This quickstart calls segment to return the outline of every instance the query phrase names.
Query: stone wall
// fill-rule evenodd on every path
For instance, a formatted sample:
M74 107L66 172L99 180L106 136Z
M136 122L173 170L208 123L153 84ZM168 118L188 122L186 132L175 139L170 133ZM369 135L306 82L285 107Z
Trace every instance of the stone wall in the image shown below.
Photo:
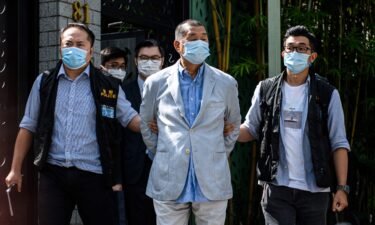
M47 69L54 67L57 61L60 57L59 49L60 39L59 41L60 29L64 27L71 22L75 22L73 19L73 14L78 12L81 16L81 19L77 22L83 22L84 10L83 4L88 4L88 21L87 25L94 33L96 37L94 45L94 52L93 59L95 66L100 64L100 54L101 16L101 0L83 0L79 1L73 0L62 0L58 1L54 0L39 0L39 25L40 29L39 40L39 72L42 72ZM81 8L75 7L78 1Z
M39 0L39 31L40 29L39 38L39 73L55 66L57 61L60 57L59 49L60 43L60 29L64 27L71 22L83 22L83 18L78 21L73 21L73 16L74 12L77 12L77 6L75 9L74 7L77 1L80 5L79 12L82 17L84 16L84 10L83 5L88 3L88 26L94 33L96 37L94 44L94 51L93 60L94 64L98 66L100 64L101 34L101 0L84 0L78 1L74 0ZM78 214L77 209L74 209L70 225L81 225L83 224Z

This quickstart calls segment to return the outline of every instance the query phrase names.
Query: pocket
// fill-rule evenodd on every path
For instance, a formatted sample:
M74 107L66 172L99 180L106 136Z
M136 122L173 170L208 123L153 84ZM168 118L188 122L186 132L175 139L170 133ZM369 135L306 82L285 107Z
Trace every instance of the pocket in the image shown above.
M225 105L223 101L219 101L221 102L211 102L209 103L209 107L220 109L220 108L224 109Z
M155 157L152 164L151 171L152 174L151 179L155 191L161 191L167 184L169 180L169 152L163 151L162 152L158 151L157 151L155 155Z
M226 190L231 180L229 167L227 155L225 151L222 151L218 152L214 152L213 160L214 170L214 175L215 181L217 184L218 188L222 190Z

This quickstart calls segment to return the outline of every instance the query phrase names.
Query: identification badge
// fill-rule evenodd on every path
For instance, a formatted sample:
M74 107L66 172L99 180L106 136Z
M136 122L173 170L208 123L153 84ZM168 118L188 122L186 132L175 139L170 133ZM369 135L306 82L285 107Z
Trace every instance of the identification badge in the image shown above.
M301 129L302 125L302 112L300 111L289 111L285 110L283 111L284 123L284 127L286 127L296 129Z
M115 111L114 107L111 107L106 105L102 105L101 108L101 112L103 117L111 118L115 118Z

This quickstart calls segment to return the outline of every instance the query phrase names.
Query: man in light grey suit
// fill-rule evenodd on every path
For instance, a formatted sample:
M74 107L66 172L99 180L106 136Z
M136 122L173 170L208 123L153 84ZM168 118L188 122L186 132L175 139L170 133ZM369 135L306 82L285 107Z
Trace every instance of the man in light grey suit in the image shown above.
M223 225L225 221L227 202L232 196L231 178L228 162L228 157L234 146L239 133L239 128L241 120L238 98L237 82L229 75L204 63L209 54L208 37L204 26L196 20L186 20L176 27L174 46L181 58L176 64L161 71L148 78L144 85L143 97L140 114L142 120L141 130L145 144L155 155L150 174L146 194L153 198L157 219L157 225L187 225L191 210L194 213L197 225ZM234 124L234 131L225 137L223 133L225 121ZM155 118L157 122L158 134L152 133L148 125Z

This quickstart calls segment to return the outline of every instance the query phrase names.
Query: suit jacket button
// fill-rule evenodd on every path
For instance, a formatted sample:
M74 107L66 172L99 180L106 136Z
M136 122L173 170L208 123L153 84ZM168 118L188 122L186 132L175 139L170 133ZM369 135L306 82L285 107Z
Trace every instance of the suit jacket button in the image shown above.
M189 155L190 153L190 149L186 149L185 151L186 155Z

